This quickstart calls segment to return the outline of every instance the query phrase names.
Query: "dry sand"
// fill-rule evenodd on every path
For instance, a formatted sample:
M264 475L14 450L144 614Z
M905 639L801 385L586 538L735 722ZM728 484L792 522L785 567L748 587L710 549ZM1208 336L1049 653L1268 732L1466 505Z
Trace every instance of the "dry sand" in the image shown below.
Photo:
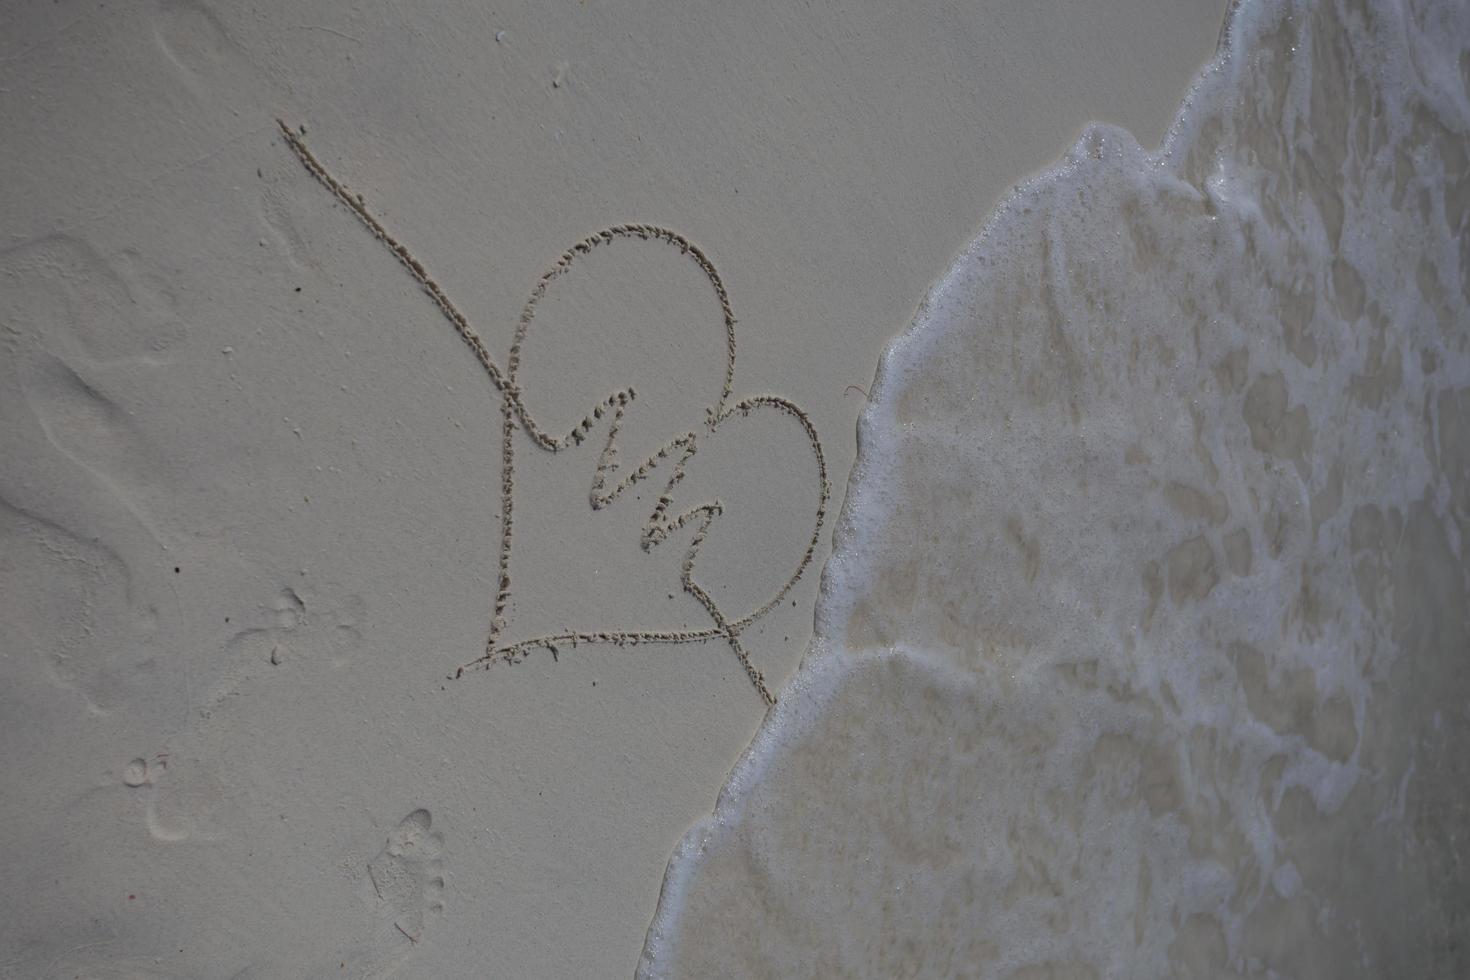
M1 805L8 862L0 972L7 976L351 977L624 976L633 973L671 848L713 799L767 707L726 636L679 644L562 643L450 679L484 651L551 634L732 632L774 696L806 647L830 518L793 589L823 500L807 418L819 437L836 511L855 452L854 424L880 352L1007 188L1060 153L1087 119L1108 119L1155 143L1218 35L1224 1L887 6L572 3L428 7L312 1L241 6L171 3L13 5L0 22L1 227L0 733L15 775ZM514 534L502 589L504 413L512 419ZM614 459L595 509L588 498L616 410L626 409ZM296 155L276 120L294 127L359 215ZM585 443L552 454L527 432L566 437L599 404ZM673 446L648 478L610 495L644 458ZM369 215L413 257L398 260L362 218ZM658 501L677 462L689 475ZM456 332L482 337L484 362Z

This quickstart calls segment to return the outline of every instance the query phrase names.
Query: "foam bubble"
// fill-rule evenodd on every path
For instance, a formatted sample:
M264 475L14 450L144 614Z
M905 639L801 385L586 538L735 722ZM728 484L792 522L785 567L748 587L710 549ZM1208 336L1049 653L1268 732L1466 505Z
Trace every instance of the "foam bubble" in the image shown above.
M1161 154L1145 153L1125 131L1094 125L1056 169L1015 193L932 291L911 330L888 350L867 412L835 556L826 568L816 644L707 819L692 829L672 859L640 976L1466 976L1470 873L1455 844L1470 815L1470 350L1470 8L1455 2L1248 2L1236 13L1225 48L1197 81Z

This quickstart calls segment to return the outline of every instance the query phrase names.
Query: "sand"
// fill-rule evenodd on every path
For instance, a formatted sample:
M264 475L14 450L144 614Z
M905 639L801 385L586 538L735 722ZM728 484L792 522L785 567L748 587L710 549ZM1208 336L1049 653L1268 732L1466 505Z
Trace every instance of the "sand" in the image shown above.
M1470 49L1470 7L1440 0L1267 0L1241 6L1219 59L1199 78L1164 148L1150 152L1117 127L1090 126L1059 165L1008 199L932 290L912 327L884 353L816 610L815 645L726 785L714 813L689 831L672 862L639 977L970 976L980 978L1462 977L1470 974L1470 867L1459 857L1470 804L1470 414Z
M856 451L855 425L881 351L1006 190L1056 157L1089 119L1110 120L1155 145L1219 32L1224 3L1133 3L760 9L590 3L424 10L385 4L38 6L8 12L0 36L0 129L6 134L0 272L3 745L17 773L2 805L9 862L0 968L6 976L429 977L632 975L673 847L714 798L810 641L816 585Z

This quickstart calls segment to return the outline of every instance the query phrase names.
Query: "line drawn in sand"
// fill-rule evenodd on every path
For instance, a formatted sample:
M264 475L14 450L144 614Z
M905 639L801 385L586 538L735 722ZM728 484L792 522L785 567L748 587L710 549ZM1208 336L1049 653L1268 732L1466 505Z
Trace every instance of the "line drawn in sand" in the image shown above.
M541 277L521 313L506 367L501 367L472 326L429 272L369 211L362 195L351 192L321 164L304 143L304 126L298 131L277 120L287 144L313 178L344 204L421 286L477 358L500 395L502 420L501 540L498 561L498 584L488 636L482 656L458 668L452 676L461 677L467 668L521 660L534 649L545 649L556 658L560 647L587 644L631 645L726 641L767 706L776 702L741 639L741 633L786 598L813 560L831 494L821 442L807 413L788 398L770 394L751 396L731 404L735 359L734 313L724 283L703 250L675 231L649 224L615 225L576 243ZM725 331L724 382L718 398L706 411L705 436L711 435L730 418L771 411L795 420L808 439L817 467L818 485L812 531L801 560L776 592L743 616L728 615L695 577L699 553L710 528L723 509L719 500L706 500L679 513L674 510L674 492L699 448L699 432L678 434L616 483L618 435L636 392L631 386L619 389L600 402L563 437L543 431L527 410L517 376L523 345L547 288L581 257L610 242L629 239L665 245L685 254L705 276L719 303ZM640 545L647 552L687 525L695 529L681 566L681 585L703 607L713 624L704 629L564 631L501 645L511 593L511 563L513 536L514 459L513 436L522 429L538 447L553 454L582 444L605 419L608 431L589 493L591 507L598 511L664 466L668 477L642 532Z

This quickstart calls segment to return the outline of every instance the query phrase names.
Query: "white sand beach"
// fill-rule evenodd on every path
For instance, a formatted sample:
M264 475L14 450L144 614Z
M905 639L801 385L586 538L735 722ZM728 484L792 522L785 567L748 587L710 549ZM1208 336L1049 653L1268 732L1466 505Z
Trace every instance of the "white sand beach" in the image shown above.
M1466 798L1446 788L1420 809L1408 788L1464 745L1456 601L1464 597L1466 293L1463 135L1470 93L1453 4L1420 3L1396 34L1377 4L1315 14L1301 53L1264 27L1316 12L1247 1L1235 45L1188 96L1221 41L1227 0L879 5L640 4L597 0L425 7L376 1L61 3L0 12L0 439L0 738L18 777L0 803L9 855L0 976L128 978L763 976L1166 976L1183 969L1375 970L1394 935L1364 939L1357 959L1294 959L1251 930L1268 881L1333 943L1374 910L1313 875L1343 861L1370 809L1430 867ZM1212 739L1208 766L1244 766L1205 808L1185 776L1164 816L1119 818L1117 838L1034 834L994 858L1010 807L1065 807L1091 749L1111 745L1118 770L1189 738ZM1076 864L1074 905L1028 906L1055 934L1041 941L996 911L1026 847L1119 855ZM1180 877L1138 899L1137 943L1087 959L1063 948L1123 927L1077 914L1144 860ZM1059 664L1144 693L1125 716L1038 693ZM1397 894L1430 908L1429 947L1465 922L1459 865ZM897 823L955 838L944 860L904 844L859 774L915 801ZM1399 560L1403 540L1424 573L1404 587L1433 597L1414 615L1362 582ZM1295 787L1303 832L1273 837L1242 806ZM983 716L1016 737L988 758L940 743ZM1029 286L1042 267L1073 277L1052 329ZM1233 112L1247 93L1263 130L1313 149L1282 161ZM860 858L910 876L906 920L880 897L905 882L853 872ZM1195 221L1206 198L1231 236L1262 250L1243 259ZM1062 656L1088 617L1108 643L1093 657ZM994 919L949 916L948 896L968 886ZM1044 734L979 703L1010 692ZM949 859L999 877L962 886L936 870ZM998 781L1011 789L988 809L953 796ZM1222 624L1256 617L1293 627L1236 637ZM1353 93L1325 110L1315 76ZM1389 682L1394 664L1421 664L1415 683ZM1192 665L1187 682L1157 666L1169 655ZM1195 924L1234 901L1228 928ZM1384 708L1389 688L1427 699Z

